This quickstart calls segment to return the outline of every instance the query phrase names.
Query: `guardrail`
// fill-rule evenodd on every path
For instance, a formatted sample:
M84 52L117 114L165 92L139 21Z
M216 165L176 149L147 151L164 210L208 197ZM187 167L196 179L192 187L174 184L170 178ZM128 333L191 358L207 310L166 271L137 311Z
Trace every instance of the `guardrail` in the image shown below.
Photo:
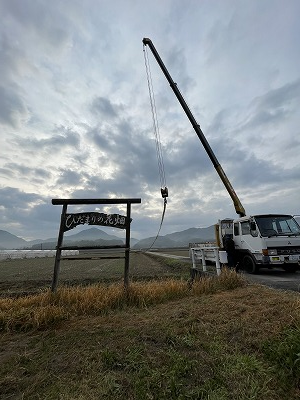
M221 264L227 264L227 255L226 251L222 251L217 247L211 246L207 246L203 245L203 246L194 247L190 248L191 255L193 266L194 271L199 271L199 265L201 265L203 272L207 272L207 261L211 261L211 262L215 263L217 276L221 274Z

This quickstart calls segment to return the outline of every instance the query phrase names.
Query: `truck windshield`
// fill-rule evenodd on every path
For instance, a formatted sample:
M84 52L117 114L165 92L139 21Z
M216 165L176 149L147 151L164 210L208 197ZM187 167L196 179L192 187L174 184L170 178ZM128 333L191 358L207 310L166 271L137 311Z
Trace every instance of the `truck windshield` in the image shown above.
M282 235L294 236L300 235L300 227L296 221L292 216L286 215L268 215L264 216L258 216L254 218L258 226L261 235L266 237Z

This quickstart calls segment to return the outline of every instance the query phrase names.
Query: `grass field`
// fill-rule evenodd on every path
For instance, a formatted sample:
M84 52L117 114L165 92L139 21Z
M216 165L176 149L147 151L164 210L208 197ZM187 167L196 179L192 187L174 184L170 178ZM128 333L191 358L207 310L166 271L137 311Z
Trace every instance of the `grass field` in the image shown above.
M54 265L54 258L38 258L34 259L24 259L0 261L0 297L11 295L35 293L39 290L51 287ZM59 285L82 285L100 282L122 282L124 274L124 259L107 259L77 260L75 259L67 260L62 259L59 277ZM130 256L130 265L129 274L132 281L140 280L159 279L170 277L187 277L189 273L190 263L184 263L173 260L167 260L163 261L160 257L150 256L140 252L132 252ZM90 256L95 256L98 254L90 254Z
M61 273L61 284L56 294L51 294L40 282L51 282L53 263L43 265L39 263L52 260L19 260L0 264L0 277L2 285L15 283L15 289L1 286L2 296L0 300L0 400L77 399L153 399L266 400L294 400L300 398L300 307L298 294L272 290L261 286L249 285L240 275L226 270L218 277L202 278L191 287L188 283L188 264L137 254L132 258L130 291L125 293L122 284L123 263L111 265L87 264L82 261L63 261ZM76 282L83 282L82 286L74 286ZM31 295L20 295L28 290ZM89 279L94 285L87 285Z

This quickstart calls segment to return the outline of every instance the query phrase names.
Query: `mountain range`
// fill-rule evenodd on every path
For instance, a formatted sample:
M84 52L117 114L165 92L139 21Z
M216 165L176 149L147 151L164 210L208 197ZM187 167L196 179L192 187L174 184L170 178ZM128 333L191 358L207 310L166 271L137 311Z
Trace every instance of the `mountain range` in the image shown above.
M158 237L154 244L154 248L183 247L188 247L190 243L196 243L210 241L214 241L215 234L214 231L214 227L213 225L206 228L192 228ZM64 245L90 246L119 245L124 243L124 240L114 235L107 234L107 233L100 229L93 227L72 235L65 235L64 240ZM0 229L0 250L21 249L55 249L57 244L57 238L50 238L45 240L37 239L31 241L27 241L12 234L6 231ZM150 237L140 240L131 237L131 247L135 249L146 249L150 247L154 241L156 237ZM300 217L294 216L298 223L300 223Z
M205 242L214 239L214 225L206 228L191 228L183 231L177 232L163 236L159 236L155 242L155 248L180 247L188 247L189 243ZM110 235L98 228L91 228L75 234L67 236L64 236L64 245L83 246L119 245L124 243L124 240L114 235ZM57 238L50 238L45 240L37 239L31 241L27 241L12 234L4 230L0 230L0 250L21 249L55 249L57 242ZM135 238L131 238L131 247L136 249L143 248L149 248L152 244L155 238L156 237L149 237L139 241Z

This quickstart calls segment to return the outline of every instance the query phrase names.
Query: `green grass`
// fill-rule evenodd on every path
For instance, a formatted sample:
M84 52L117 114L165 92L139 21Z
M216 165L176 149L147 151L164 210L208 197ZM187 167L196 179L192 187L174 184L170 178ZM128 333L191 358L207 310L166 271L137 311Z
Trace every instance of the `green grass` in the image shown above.
M265 341L263 345L263 350L268 360L277 365L278 370L283 372L279 375L283 385L285 384L288 386L292 384L299 388L300 388L300 318L291 326L287 327L274 339Z

